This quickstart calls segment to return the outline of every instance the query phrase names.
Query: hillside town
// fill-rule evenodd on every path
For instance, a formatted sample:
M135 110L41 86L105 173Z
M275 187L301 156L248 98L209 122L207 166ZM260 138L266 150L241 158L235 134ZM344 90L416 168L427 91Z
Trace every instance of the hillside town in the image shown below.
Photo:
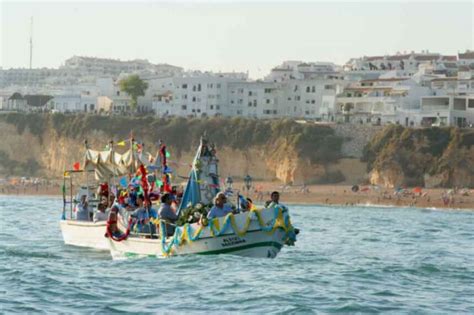
M365 56L352 59L342 66L329 62L286 61L274 67L263 79L250 80L247 72L220 73L186 70L180 67L167 64L153 64L146 60L120 60L75 56L66 60L58 69L40 68L0 69L0 112L23 111L39 111L57 113L86 113L106 115L137 115L152 114L162 117L178 116L189 117L235 116L262 119L287 118L323 122L377 125L398 124L409 127L449 126L470 127L474 124L474 50L449 56L422 50L421 52L406 52L383 56ZM138 98L137 108L131 107L131 97L120 89L119 82L133 73L148 84L145 95Z

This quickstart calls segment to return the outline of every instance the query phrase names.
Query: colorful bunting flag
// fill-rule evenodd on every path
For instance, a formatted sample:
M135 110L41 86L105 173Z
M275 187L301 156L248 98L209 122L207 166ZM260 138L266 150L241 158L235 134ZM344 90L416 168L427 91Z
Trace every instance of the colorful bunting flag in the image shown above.
M117 143L117 146L126 146L126 142L125 141L121 141Z
M120 185L125 188L125 186L126 188L128 184L127 179L126 177L122 177L119 182Z

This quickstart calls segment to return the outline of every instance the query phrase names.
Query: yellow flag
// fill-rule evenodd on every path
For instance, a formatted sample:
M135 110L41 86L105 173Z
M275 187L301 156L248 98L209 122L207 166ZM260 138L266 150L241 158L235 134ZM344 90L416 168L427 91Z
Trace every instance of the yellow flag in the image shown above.
M69 176L69 172L65 171L64 173L64 177L68 177Z
M125 146L126 144L126 142L125 141L121 141L116 144L119 146Z

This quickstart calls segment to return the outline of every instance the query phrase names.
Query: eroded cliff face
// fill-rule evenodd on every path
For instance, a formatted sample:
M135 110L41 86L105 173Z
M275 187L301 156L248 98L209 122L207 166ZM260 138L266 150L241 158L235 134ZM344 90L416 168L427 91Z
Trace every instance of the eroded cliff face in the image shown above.
M451 128L409 129L398 126L392 126L379 133L367 146L364 158L368 161L369 177L370 183L392 188L402 186L449 187L474 187L474 131Z
M242 178L249 173L255 179L271 181L276 180L286 183L302 184L321 180L325 176L327 169L325 165L313 163L307 158L300 157L296 151L294 145L282 137L276 141L265 145L251 145L242 150L237 149L224 145L217 146L217 154L220 161L220 173L223 178L230 176L237 178ZM4 122L0 122L0 131L2 135L2 150L7 153L13 159L21 160L34 159L41 165L41 174L50 177L60 177L65 169L71 169L74 162L83 160L84 148L84 140L87 139L90 149L103 150L111 137L101 130L92 130L77 138L61 135L53 128L46 126L41 134L34 134L27 128L20 134L15 126ZM190 169L190 164L194 157L196 148L183 149L177 148L170 143L167 147L171 154L169 161L170 166L175 170L177 175L187 176ZM156 154L156 147L147 145L147 150L154 155ZM147 143L153 143L154 139L147 138ZM120 147L115 147L118 152L125 151Z

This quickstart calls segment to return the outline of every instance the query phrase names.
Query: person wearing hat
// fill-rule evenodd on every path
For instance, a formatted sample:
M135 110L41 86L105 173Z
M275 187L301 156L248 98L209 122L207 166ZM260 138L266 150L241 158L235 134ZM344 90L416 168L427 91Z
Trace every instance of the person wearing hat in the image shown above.
M165 221L166 223L166 235L171 237L174 233L175 229L175 225L174 225L178 219L178 217L176 213L172 208L171 206L172 202L172 196L168 193L164 193L161 197L161 203L160 207L158 211L158 215L160 219Z
M225 194L223 192L219 192L214 199L214 205L210 210L207 217L209 219L226 216L228 213L232 213L232 208L229 204L225 203L227 202L227 198Z

